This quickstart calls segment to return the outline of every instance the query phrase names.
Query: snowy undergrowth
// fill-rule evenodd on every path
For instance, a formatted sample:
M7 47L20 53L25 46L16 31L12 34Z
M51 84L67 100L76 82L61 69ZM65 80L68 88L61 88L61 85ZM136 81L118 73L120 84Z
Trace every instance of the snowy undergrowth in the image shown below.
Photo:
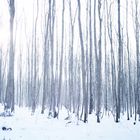
M64 120L67 116L67 112L64 108L60 113L59 119L48 119L47 111L44 115L40 114L40 109L37 109L36 113L33 115L31 115L31 111L26 108L17 108L16 106L16 111L13 117L0 117L0 127L4 126L13 128L12 129L12 131L2 131L2 129L0 129L0 140L53 140L115 140L122 139L130 140L134 139L135 140L139 140L140 138L140 124L138 121L136 125L133 124L133 119L129 120L128 122L124 116L121 120L120 123L115 123L113 117L111 116L104 116L102 119L100 124L96 123L96 118L94 115L90 115L88 121L86 124L80 121L79 122L77 126L77 120L75 116L73 114L71 120ZM67 122L72 121L69 123Z

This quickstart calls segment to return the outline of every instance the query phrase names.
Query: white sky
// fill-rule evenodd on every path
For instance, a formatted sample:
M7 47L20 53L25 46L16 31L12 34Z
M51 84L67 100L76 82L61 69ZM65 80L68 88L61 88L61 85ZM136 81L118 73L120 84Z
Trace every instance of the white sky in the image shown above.
M17 25L16 30L16 48L17 52L18 52L20 47L22 48L22 54L27 54L27 48L26 50L27 43L26 41L30 42L31 40L33 25L33 3L37 1L35 0L15 0L16 13L15 18L15 25ZM0 0L0 47L5 51L9 44L9 38L8 40L9 34L9 16L8 5L6 0ZM57 25L58 29L55 29L55 36L58 36L58 39L59 47L61 47L61 18L62 4L62 0L56 0L56 19L55 28ZM129 4L129 20L128 18L129 24L129 33L131 49L131 53L135 53L135 42L134 30L133 25L132 12L132 8L131 1L128 0ZM39 0L39 16L37 30L38 34L38 38L41 38L39 42L43 42L41 33L43 32L43 26L42 26L44 21L41 16L43 16L44 4L44 0ZM65 36L64 43L68 48L69 34L69 15L68 11L69 11L68 1L66 0L65 5ZM85 31L86 29L86 0L81 0L82 16L81 14L83 32L84 40L86 37ZM114 1L113 6L112 4L112 9L113 29L114 34L116 34L117 30L117 1ZM79 43L79 35L77 23L77 19L76 17L75 32L75 36L74 45L75 53L79 52L79 47L77 47ZM124 33L125 31L125 0L123 0L121 4L121 22L123 27ZM72 8L73 14L74 16L77 5L77 1L75 0L71 0L72 4ZM98 19L98 15L97 18L97 33L98 31L98 26L99 28ZM25 29L28 36L28 38L25 37ZM42 44L37 45L41 48ZM108 0L109 3L114 0ZM116 38L114 38L114 41L116 41ZM54 40L56 46L56 39L55 41ZM94 0L91 1L94 3ZM92 15L93 17L93 12ZM104 31L104 26L103 29ZM17 54L18 57L18 53Z

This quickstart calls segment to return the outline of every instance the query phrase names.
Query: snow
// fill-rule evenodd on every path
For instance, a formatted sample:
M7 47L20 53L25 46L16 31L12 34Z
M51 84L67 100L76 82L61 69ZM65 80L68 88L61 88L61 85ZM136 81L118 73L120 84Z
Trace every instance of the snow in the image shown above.
M40 109L37 109L36 113L33 115L31 115L31 111L26 108L16 108L16 110L15 114L11 117L0 117L0 140L53 140L125 140L123 139L130 140L139 140L140 138L140 124L138 121L135 126L134 123L133 125L134 119L127 121L125 117L122 118L120 123L115 123L112 116L104 116L100 124L96 123L96 118L94 115L90 115L89 118L88 123L84 123L80 121L77 124L77 118L72 115L71 123L70 124L70 120L64 120L67 116L67 111L63 109L64 110L60 111L60 115L59 119L49 119L47 115L47 111L44 115L40 114ZM2 126L11 127L13 131L2 131Z

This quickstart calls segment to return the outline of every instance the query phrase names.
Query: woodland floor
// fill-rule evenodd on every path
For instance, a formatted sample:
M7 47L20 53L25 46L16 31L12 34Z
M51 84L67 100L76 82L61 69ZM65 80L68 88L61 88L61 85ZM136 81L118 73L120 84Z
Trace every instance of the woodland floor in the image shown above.
M40 114L40 109L37 109L36 113L33 115L31 115L31 111L26 108L16 108L16 110L14 116L10 117L0 117L0 140L140 140L140 122L137 122L135 126L134 123L133 125L134 119L127 121L125 117L122 117L121 121L119 123L115 123L113 117L109 116L104 116L102 119L100 124L96 123L96 118L94 115L90 115L88 121L86 124L80 121L79 121L77 125L77 120L75 116L73 114L71 120L64 120L67 116L67 112L64 108L60 113L59 119L49 119L47 116L47 111L45 115ZM2 128L3 126L12 128L12 130L3 131ZM1 108L0 110L2 110L2 106Z

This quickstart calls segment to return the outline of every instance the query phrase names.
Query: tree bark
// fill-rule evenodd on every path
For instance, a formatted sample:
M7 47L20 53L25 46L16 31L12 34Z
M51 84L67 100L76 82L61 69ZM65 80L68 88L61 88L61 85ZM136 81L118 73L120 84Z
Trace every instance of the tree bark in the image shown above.
M120 0L118 0L118 90L117 101L116 105L117 103L116 110L116 122L119 122L120 116L121 106L120 101L121 99L120 98L122 91L122 84L121 86L122 82L122 50L121 35L121 30L120 15Z
M83 104L84 108L83 106L84 112L84 121L86 124L88 117L88 93L86 91L86 82L85 84L86 80L86 76L85 61L84 48L83 35L81 23L81 5L80 0L77 0L78 4L78 23L79 27L78 25L79 29L80 44L81 46L81 56L82 70L82 82L83 96Z
M10 109L12 113L14 110L14 51L13 36L14 21L15 11L15 1L13 0L9 0L8 2L9 6L10 20L10 43L9 58L9 67L8 71L7 84L6 90L5 103L5 109Z

